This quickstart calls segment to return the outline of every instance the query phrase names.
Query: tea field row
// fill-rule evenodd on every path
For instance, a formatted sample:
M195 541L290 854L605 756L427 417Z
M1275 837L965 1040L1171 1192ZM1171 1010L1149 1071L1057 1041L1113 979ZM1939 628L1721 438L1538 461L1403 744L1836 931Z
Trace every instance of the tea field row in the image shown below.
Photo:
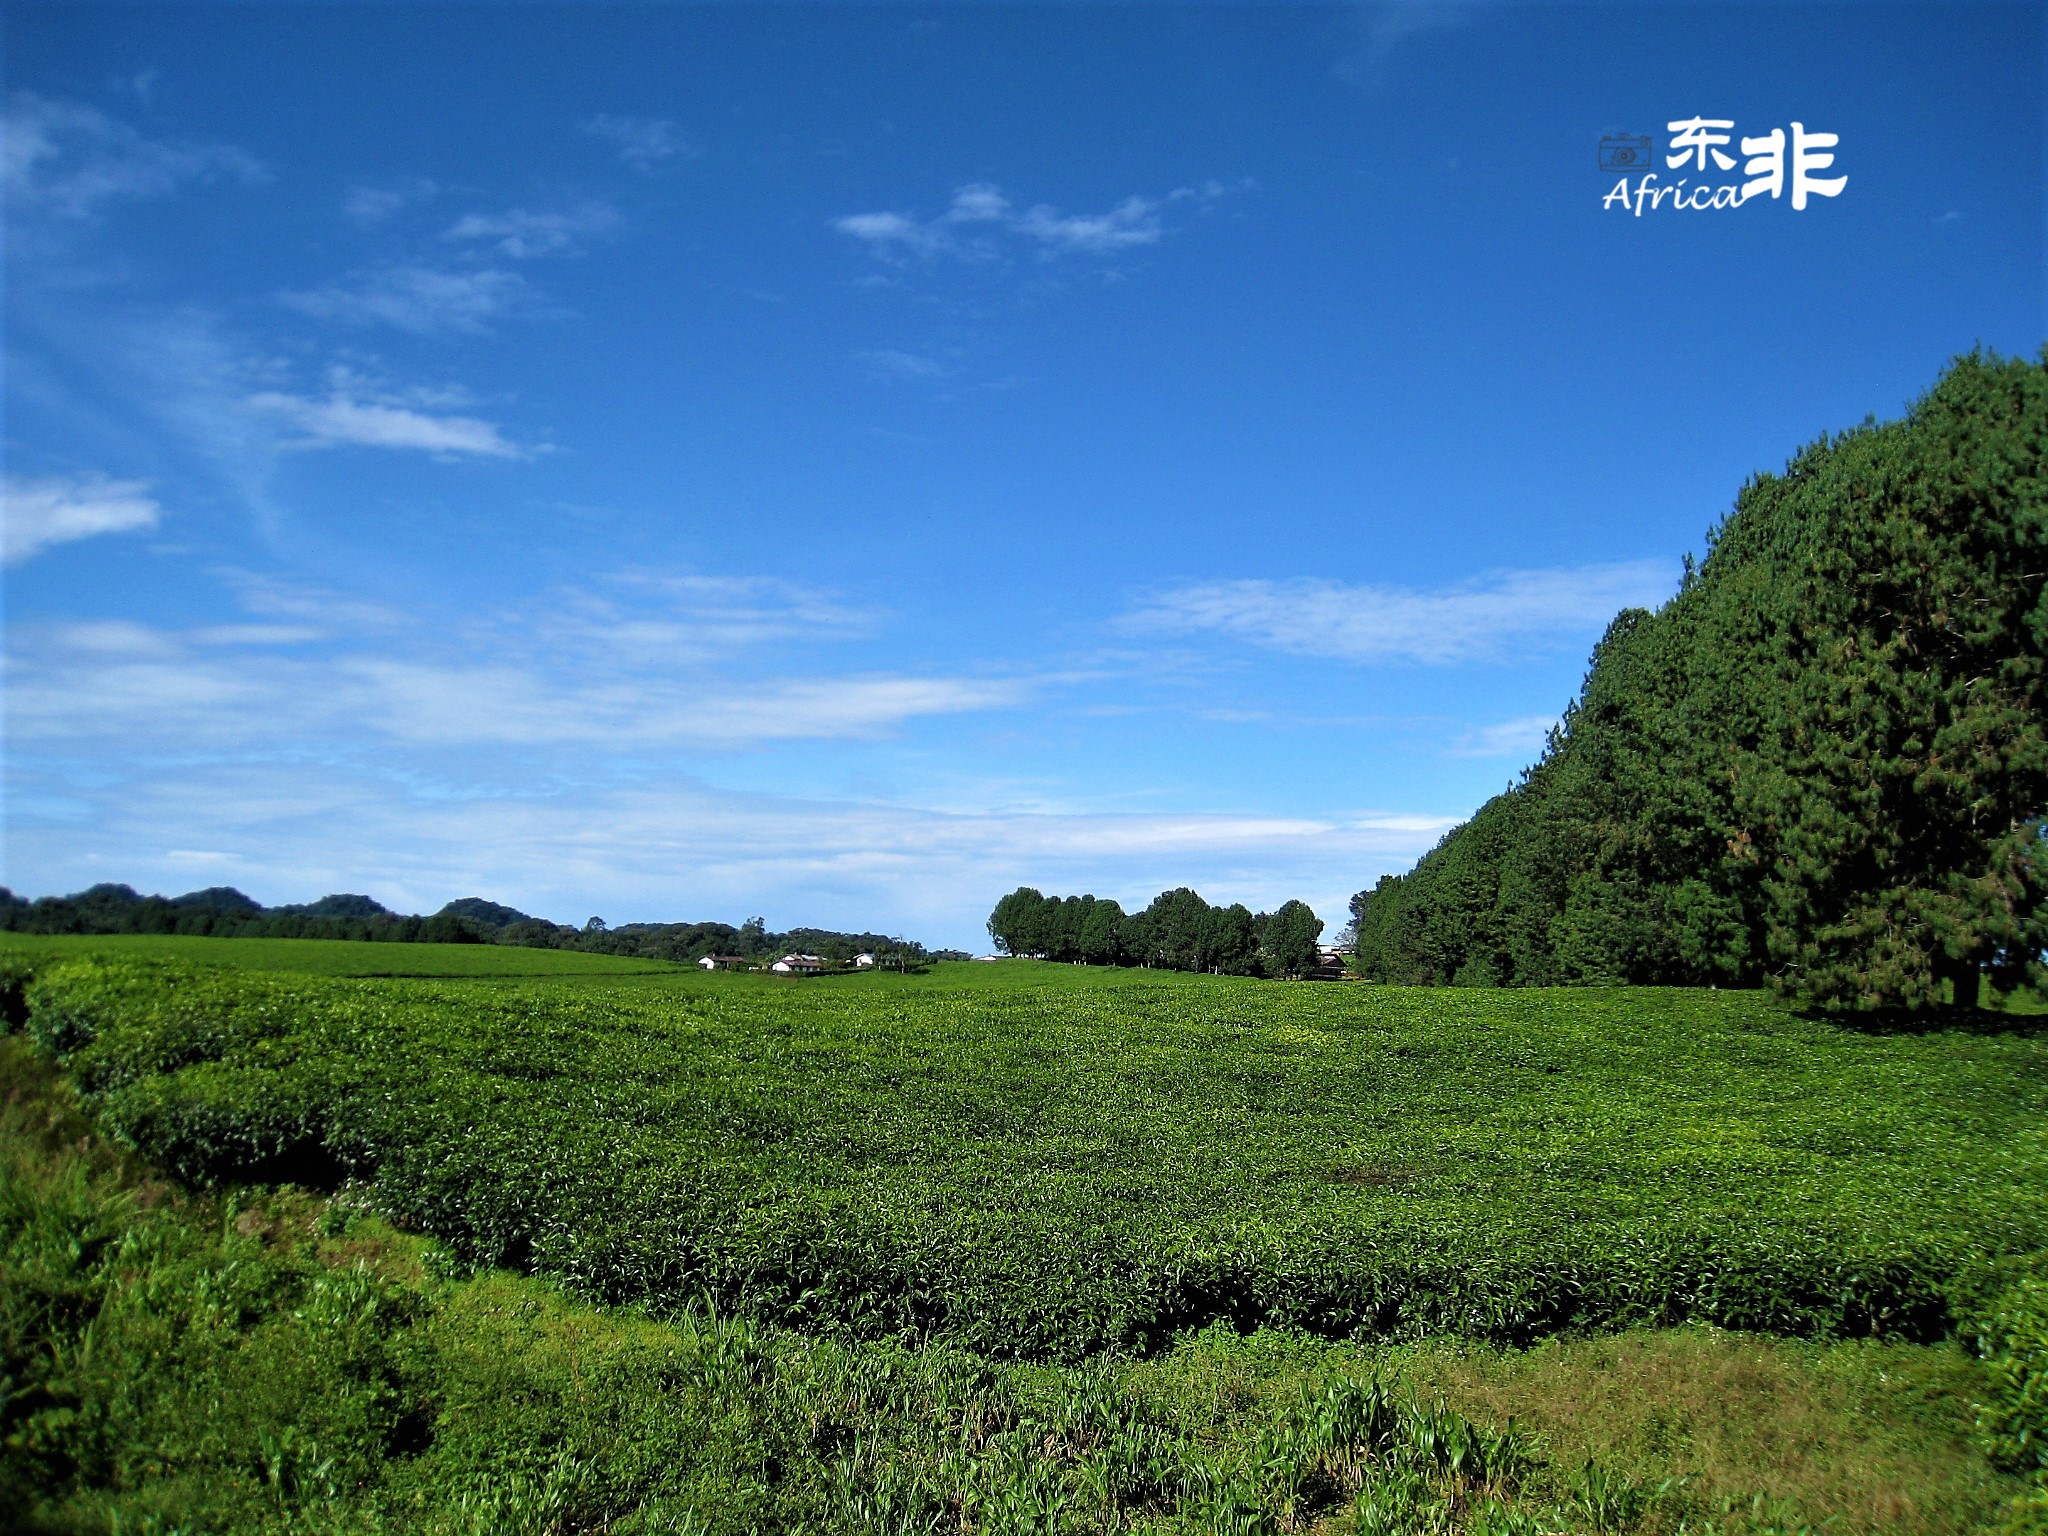
M736 984L741 978L450 981L336 978L45 955L27 992L30 1029L138 1149L188 1180L359 1183L375 1208L479 1261L555 1273L592 1297L678 1307L702 1298L809 1331L946 1340L991 1353L1044 1359L1156 1349L1191 1326L1287 1324L1338 1337L1452 1332L1511 1343L1558 1331L1699 1320L1775 1332L1936 1335L1989 1259L2048 1246L2048 1042L2027 1033L1873 1036L1792 1018L1756 994L1675 990L1417 990L1198 979L1173 987L1018 966L1005 980L916 978L882 987Z

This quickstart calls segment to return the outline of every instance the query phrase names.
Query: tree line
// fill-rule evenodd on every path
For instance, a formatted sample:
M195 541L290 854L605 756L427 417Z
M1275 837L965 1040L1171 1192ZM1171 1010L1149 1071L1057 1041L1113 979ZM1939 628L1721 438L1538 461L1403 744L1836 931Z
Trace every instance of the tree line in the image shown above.
M1975 353L1956 361L1903 418L1814 442L1777 475L1756 475L1663 608L1619 614L1595 650L1583 687L1536 764L1402 876L1385 878L1357 904L1357 965L1388 982L1481 985L1584 983L1768 984L1802 1006L1831 1012L1975 1003L1983 972L2000 988L2041 981L2044 944L2043 830L2048 806L2048 479L2048 348L2037 363Z
M1161 893L1143 912L1127 915L1115 900L1091 896L1049 897L1027 886L1000 899L987 921L988 930L999 949L1011 955L1074 963L1136 966L1248 976L1265 975L1299 977L1317 968L1323 923L1305 903L1290 900L1272 913L1254 913L1241 904L1213 907L1194 890L1183 887Z
M72 895L26 900L0 886L0 930L42 934L178 934L221 937L310 938L375 942L495 944L566 949L687 963L715 953L755 961L797 950L843 964L863 952L912 967L934 959L967 957L958 951L930 952L914 941L876 933L846 933L807 927L772 933L758 916L736 926L721 922L607 924L595 917L580 928L548 921L482 898L460 898L428 916L398 914L364 894L334 894L310 903L267 908L233 887L213 887L174 897L142 895L126 884L103 883Z

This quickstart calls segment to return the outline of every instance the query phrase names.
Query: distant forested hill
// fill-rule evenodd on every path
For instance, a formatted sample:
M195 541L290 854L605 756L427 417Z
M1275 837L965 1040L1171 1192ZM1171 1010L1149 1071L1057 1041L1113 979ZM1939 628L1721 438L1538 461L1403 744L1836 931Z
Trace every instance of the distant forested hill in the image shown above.
M2043 729L2048 556L2048 350L2034 363L1976 353L1958 360L1904 419L1821 439L1777 474L1751 481L1674 598L1657 612L1623 611L1597 647L1582 691L1536 765L1402 877L1385 877L1361 904L1357 962L1367 975L1392 982L1531 985L1598 982L1772 985L1805 1006L1836 1011L1974 1001L1981 967L2003 986L2040 977L2044 942L2042 837L2048 804L2048 729Z
M141 894L125 884L104 883L72 895L25 900L0 886L0 930L49 934L163 933L221 937L314 938L383 942L488 943L567 949L684 962L715 954L759 960L795 948L841 963L864 951L912 965L933 957L914 941L872 933L845 933L807 928L772 934L758 917L736 926L721 922L605 924L594 917L582 928L557 924L479 897L457 898L430 916L396 914L365 894L335 894L311 903L267 908L233 887L213 887L170 898Z

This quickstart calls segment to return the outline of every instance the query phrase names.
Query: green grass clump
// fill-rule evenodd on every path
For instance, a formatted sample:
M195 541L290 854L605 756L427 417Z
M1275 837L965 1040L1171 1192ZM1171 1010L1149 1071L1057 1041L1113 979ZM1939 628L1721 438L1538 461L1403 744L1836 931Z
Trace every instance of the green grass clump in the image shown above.
M112 1127L159 1164L189 1182L362 1180L376 1209L476 1262L543 1270L594 1298L678 1308L701 1296L766 1322L859 1338L942 1339L986 1354L1073 1360L1106 1349L1146 1353L1211 1320L1365 1338L1450 1333L1515 1344L1558 1331L1700 1322L1779 1333L1942 1335L1954 1293L1983 1257L2048 1247L2048 1042L2028 1034L1870 1037L1792 1018L1755 994L1644 990L1525 992L1328 987L1018 966L1005 984L942 973L872 987L681 975L618 985L351 980L79 959L46 967L27 993L32 1034L61 1058Z
M1152 1359L1062 1367L997 1362L955 1349L815 1338L693 1308L667 1319L581 1304L550 1282L500 1271L467 1273L432 1241L392 1231L353 1186L330 1199L288 1189L186 1193L94 1134L64 1086L18 1039L0 1041L0 1502L0 1528L31 1533L328 1533L525 1536L576 1531L962 1533L1569 1532L1955 1536L1991 1514L2016 1489L1962 1444L1975 1365L1951 1346L1816 1346L1775 1359L1773 1374L1735 1386L1732 1364L1772 1342L1703 1332L1634 1336L1635 1359L1682 1389L1664 1401L1751 1424L1710 1457L1642 1451L1644 1405L1615 1390L1603 1339L1514 1354L1390 1350L1212 1327ZM1800 1405L1815 1464L1843 1457L1852 1475L1786 1487L1769 1432L1789 1416L1781 1399ZM1830 1381L1874 1382L1886 1373L1932 1391L1910 1416L1842 1401ZM1593 1449L1569 1424L1593 1413L1625 1444Z
M1995 1465L2028 1477L2033 1485L2028 1496L2014 1502L2003 1530L2010 1536L2040 1536L2048 1531L2048 1253L2017 1258L1996 1267L1995 1278L1965 1320L1965 1332L1984 1358L1987 1389L1977 1407L1977 1428Z

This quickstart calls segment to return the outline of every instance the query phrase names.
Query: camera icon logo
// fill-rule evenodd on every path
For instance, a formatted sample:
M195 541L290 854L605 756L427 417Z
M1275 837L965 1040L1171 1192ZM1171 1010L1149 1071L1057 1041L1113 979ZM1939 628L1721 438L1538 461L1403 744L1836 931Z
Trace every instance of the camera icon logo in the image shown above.
M1622 134L1605 136L1599 141L1599 168L1604 172L1629 175L1654 169L1652 138L1646 135L1640 136Z

